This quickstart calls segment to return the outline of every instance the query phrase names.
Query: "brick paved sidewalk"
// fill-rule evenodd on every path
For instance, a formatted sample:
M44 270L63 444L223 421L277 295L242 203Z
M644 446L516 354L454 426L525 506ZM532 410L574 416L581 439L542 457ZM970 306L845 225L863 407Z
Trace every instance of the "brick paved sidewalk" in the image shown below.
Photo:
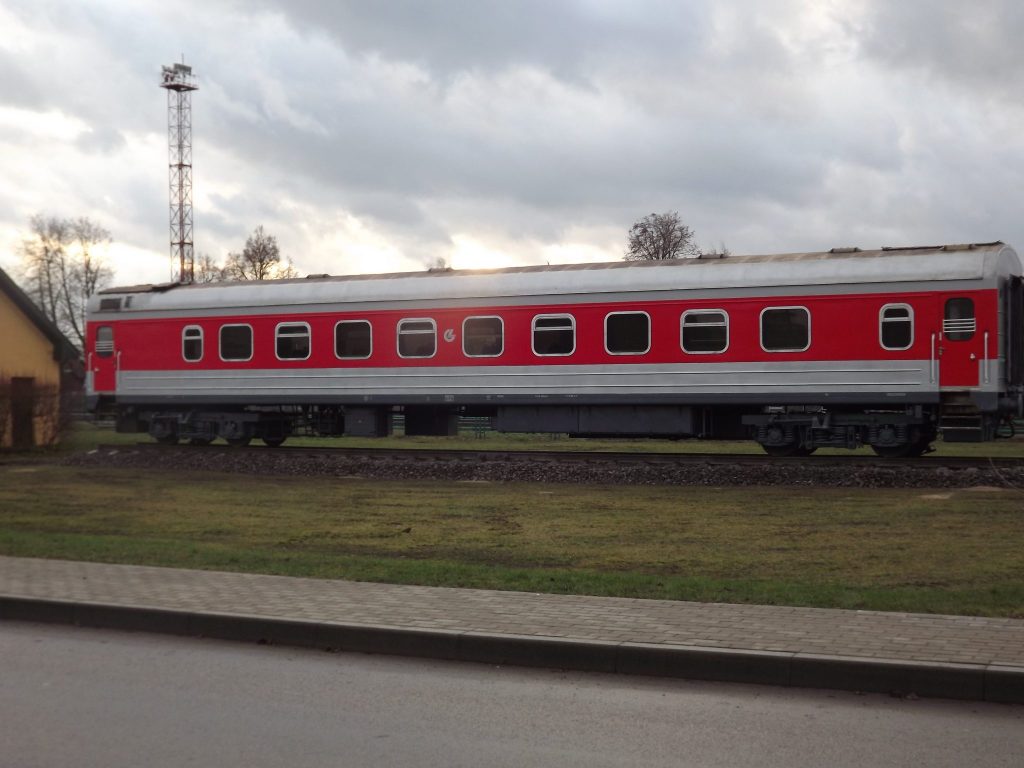
M903 684L930 687L922 675L971 677L968 693L948 692L946 684L930 686L934 695L985 698L997 677L1001 700L1024 700L1024 621L996 618L748 605L737 605L386 585L196 570L0 557L0 617L27 617L15 606L43 602L120 607L122 615L133 609L160 632L163 615L215 616L221 627L233 617L249 623L252 633L261 621L272 627L290 623L284 642L476 660L621 671L630 666L640 673L889 691L896 684L886 670L900 668ZM405 637L398 650L386 650L384 631ZM295 634L319 628L335 631L306 642ZM172 632L214 635L209 624ZM341 631L362 633L360 643L347 644ZM646 653L641 663L622 660L629 654ZM771 667L769 673L742 673L753 666ZM667 657L677 671L657 672ZM798 680L797 669L817 671ZM878 675L872 686L866 671ZM479 649L481 639L489 643L485 652ZM518 642L520 653L508 655ZM136 621L131 628L147 629Z
M858 611L572 596L395 585L35 559L0 557L0 596L30 598L329 623L589 641L840 656L908 662L1024 667L1024 620Z

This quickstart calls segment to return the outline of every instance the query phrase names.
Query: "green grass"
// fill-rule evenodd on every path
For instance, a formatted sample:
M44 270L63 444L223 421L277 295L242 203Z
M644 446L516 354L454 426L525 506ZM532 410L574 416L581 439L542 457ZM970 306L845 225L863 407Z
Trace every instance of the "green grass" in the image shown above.
M290 446L318 447L385 448L476 450L524 450L557 451L699 453L742 454L764 455L764 451L755 442L746 440L732 441L641 439L578 439L559 434L504 434L487 431L480 436L468 432L454 437L409 437L400 435L383 438L353 438L290 437L286 444ZM90 450L101 444L130 444L152 441L146 434L117 434L113 429L83 422L78 424L59 449L59 454ZM989 456L997 458L1024 458L1024 438L983 443L935 443L935 456ZM820 449L819 455L874 455L869 447L851 451L839 449ZM258 440L253 445L262 445Z
M422 584L641 597L1024 617L1024 496L1017 491L989 489L946 491L841 489L745 488L644 487L377 481L350 479L268 477L73 467L39 463L0 465L0 554Z

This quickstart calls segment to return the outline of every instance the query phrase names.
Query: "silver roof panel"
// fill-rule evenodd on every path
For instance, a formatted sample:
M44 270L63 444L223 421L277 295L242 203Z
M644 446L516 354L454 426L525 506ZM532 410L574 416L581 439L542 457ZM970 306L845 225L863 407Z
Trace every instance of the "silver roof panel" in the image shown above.
M106 289L89 300L89 313L97 311L101 295L132 295L132 301L124 313L328 304L511 298L587 294L722 289L829 286L879 283L992 280L1007 274L1021 274L1021 264L1014 250L1001 242L980 244L870 250L838 249L827 252L740 256L649 262L617 262L521 267L496 270L452 270L374 275L328 276L272 281L145 285Z

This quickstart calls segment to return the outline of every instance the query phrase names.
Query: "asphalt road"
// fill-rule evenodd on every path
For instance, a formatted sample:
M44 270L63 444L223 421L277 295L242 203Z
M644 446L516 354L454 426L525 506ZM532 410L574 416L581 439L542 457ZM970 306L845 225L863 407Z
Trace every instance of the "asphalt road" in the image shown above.
M18 623L0 623L0 766L248 766L375 766L586 766L908 766L1020 766L1024 747L1024 706L899 699L880 696L543 671L300 650Z

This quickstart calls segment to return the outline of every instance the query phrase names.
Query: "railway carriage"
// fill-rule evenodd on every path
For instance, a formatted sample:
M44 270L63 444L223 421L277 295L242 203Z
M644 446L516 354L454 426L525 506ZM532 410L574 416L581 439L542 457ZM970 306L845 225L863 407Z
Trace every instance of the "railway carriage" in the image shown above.
M993 440L1001 421L1021 413L1024 378L1024 297L1020 262L1012 247L997 243L695 259L337 277L323 275L282 281L148 285L104 290L90 301L87 340L87 392L92 408L115 409L120 431L145 431L162 441L246 443L256 437L274 446L297 430L327 435L385 435L394 413L404 413L407 434L450 434L458 415L488 416L497 430L595 435L724 438L753 437L771 454L806 454L821 446L854 448L866 444L885 456L920 455L941 431L947 441Z

